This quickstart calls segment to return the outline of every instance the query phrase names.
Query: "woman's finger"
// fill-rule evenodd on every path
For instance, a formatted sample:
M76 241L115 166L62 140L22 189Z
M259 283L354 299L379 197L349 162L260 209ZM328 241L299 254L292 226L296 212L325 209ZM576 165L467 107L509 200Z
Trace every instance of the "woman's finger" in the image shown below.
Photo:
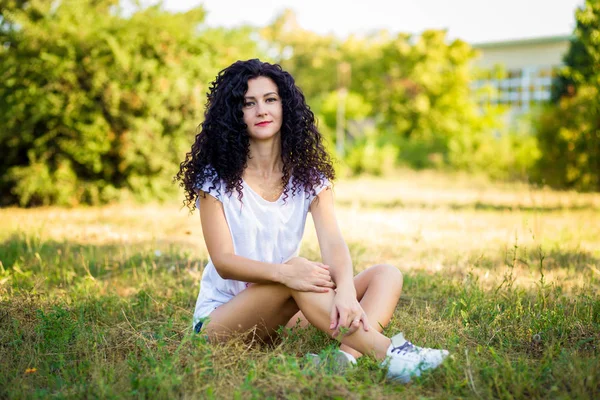
M322 286L310 285L308 291L320 293L326 293L330 291L331 289L327 287Z
M348 331L346 335L350 335L357 331L359 329L361 320L359 318L357 319L353 319L349 325L349 327Z
M337 318L338 314L338 311L335 305L334 305L330 313L330 329L336 329L338 322Z
M332 281L325 280L321 280L318 285L324 287L332 288L336 286L335 285Z
M361 315L360 321L362 321L363 327L365 331L368 331L370 325L368 321L368 317L366 313L363 312L362 317Z
M318 270L319 273L324 274L330 276L331 273L329 267L327 266L317 266L319 267Z
M338 332L339 332L341 328L347 329L349 326L348 318L348 314L346 310L340 310L339 313L339 318L337 328Z

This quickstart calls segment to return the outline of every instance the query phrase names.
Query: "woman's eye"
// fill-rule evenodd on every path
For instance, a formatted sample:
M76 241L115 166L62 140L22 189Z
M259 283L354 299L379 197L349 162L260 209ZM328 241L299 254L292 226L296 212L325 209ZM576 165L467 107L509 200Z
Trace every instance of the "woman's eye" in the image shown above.
M274 102L278 100L275 98L269 98L265 101L270 102Z
M252 107L254 104L254 102L246 102L242 105L244 105L244 107Z

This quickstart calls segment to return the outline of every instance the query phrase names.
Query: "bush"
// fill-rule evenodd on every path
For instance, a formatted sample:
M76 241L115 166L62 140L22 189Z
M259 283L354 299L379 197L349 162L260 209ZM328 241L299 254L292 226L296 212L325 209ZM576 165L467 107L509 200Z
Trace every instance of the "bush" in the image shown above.
M591 191L600 191L600 70L596 67L600 61L600 0L586 0L585 5L576 12L577 26L575 31L576 38L565 58L566 67L558 79L554 102L548 106L539 122L537 135L542 155L537 167L539 179L555 187Z
M498 125L494 131L483 132L478 135L462 135L454 137L449 143L448 164L459 170L478 173L482 172L494 179L507 180L521 180L526 181L530 179L531 172L540 157L540 151L536 137L534 133L533 122L537 118L538 112L533 111L506 125Z
M363 173L379 176L388 174L394 170L398 156L398 148L389 143L378 143L374 138L366 137L353 145L346 156L345 162L353 175L357 175Z
M198 30L205 14L201 8L178 14L167 13L157 6L139 10L129 17L123 16L110 0L66 0L59 2L33 2L2 9L0 38L5 45L0 50L0 154L0 204L18 204L22 205L96 203L118 199L130 193L139 198L163 199L176 191L172 182L177 166L193 139L194 130L202 119L206 86L220 69L239 58L255 56L255 48L246 31Z
M576 97L563 97L558 105L549 106L540 119L537 134L543 156L538 163L538 178L550 186L568 188L584 191L600 191L600 114L599 91L597 87L588 86L579 88Z
M333 131L336 119L337 98L333 92L338 86L346 87L349 92L346 104L347 127L357 123L362 125L363 131L369 124L375 127L375 138L366 138L367 133L356 134L349 129L346 162L353 171L369 171L373 173L383 173L380 164L396 153L396 162L419 168L448 165L449 143L466 136L475 138L491 130L496 122L480 113L471 92L471 63L477 52L462 40L449 40L444 31L428 30L417 36L401 33L394 36L381 32L362 37L351 36L341 41L332 36L320 36L299 27L293 14L289 11L284 13L269 27L263 30L263 35L275 53L279 53L282 65L292 73L310 100L324 117L323 123Z

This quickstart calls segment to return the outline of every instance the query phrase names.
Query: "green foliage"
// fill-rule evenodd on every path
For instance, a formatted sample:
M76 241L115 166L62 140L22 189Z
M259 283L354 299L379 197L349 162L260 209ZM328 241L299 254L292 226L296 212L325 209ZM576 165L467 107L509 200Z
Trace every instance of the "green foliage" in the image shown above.
M577 26L575 30L576 38L565 58L566 66L559 79L554 103L548 106L540 119L538 129L538 139L542 156L538 166L538 178L555 187L572 188L579 190L600 190L600 70L596 67L600 62L600 0L586 0L585 5L576 12Z
M354 143L348 153L345 160L346 164L350 169L353 175L357 175L363 173L379 176L388 174L394 170L398 156L398 148L390 143L382 143L372 136L368 136Z
M449 164L460 170L476 173L483 171L493 179L508 180L529 180L531 172L540 157L540 152L533 126L538 114L534 111L529 114L521 116L511 123L501 124L494 121L501 120L502 109L498 107L488 107L485 113L490 125L495 124L496 128L493 134L483 131L478 134L459 134L450 141L448 154Z
M346 136L345 151L341 167L342 175L357 175L363 173L374 175L385 175L394 170L398 156L398 148L381 133L376 126L372 116L373 112L371 104L367 102L361 94L354 92L349 92L345 99ZM333 144L337 144L337 139L335 135L335 129L339 97L337 90L324 95L324 99L319 98L314 102L316 110L319 114L321 123L321 131L331 144L331 150L335 152Z
M193 138L194 130L201 120L207 83L213 79L217 71L237 59L255 56L255 44L249 38L249 30L241 29L234 31L199 29L204 18L203 8L197 8L184 13L174 14L161 10L158 6L138 10L129 17L123 16L110 0L68 0L53 2L40 0L17 4L1 9L4 29L0 30L0 39L5 44L0 52L0 118L3 122L0 138L0 186L2 203L17 203L21 205L97 203L121 198L129 193L144 199L162 199L175 191L171 179Z
M576 12L576 38L572 40L568 51L562 59L566 67L561 70L554 82L552 90L552 103L558 103L564 96L574 96L577 86L590 82L597 73L598 54L600 42L597 37L599 20L598 16L599 0L587 0L584 7L579 8Z
M579 88L576 96L563 98L557 105L549 106L540 118L537 135L542 156L538 164L539 176L546 183L554 187L573 188L577 190L600 190L600 116L599 87L587 85Z
M269 48L267 52L275 62L279 62L293 77L307 98L311 100L324 93L329 93L337 87L337 63L342 60L343 55L339 48L339 40L331 35L324 36L302 29L298 24L294 13L290 10L286 10L270 25L261 29L261 35Z
M595 66L600 60L599 2L590 0L577 13L577 37L565 59L567 66L557 84L555 105L542 112L534 137L530 134L532 122L504 125L501 109L480 109L471 90L471 81L479 74L470 67L476 51L460 40L449 41L444 31L426 31L417 36L382 32L339 39L332 35L320 35L301 29L290 10L262 29L260 39L252 28L210 29L203 26L204 14L202 7L174 15L158 7L140 8L126 16L115 0L0 0L0 151L0 204L32 205L98 203L122 199L166 199L177 190L171 179L189 147L197 125L201 122L207 85L218 71L234 61L268 55L292 73L317 116L329 150L335 152L339 87L346 87L344 156L336 168L343 173L386 175L399 164L417 168L453 169L481 173L501 179L538 179L559 187L593 190L599 189L600 160L597 94L600 90L600 74ZM350 65L350 75L340 77L340 66ZM506 72L497 69L490 74L500 76Z
M336 123L337 99L335 89L340 86L348 87L349 95L346 104L346 131L349 138L345 162L354 173L367 172L379 174L390 169L388 159L392 166L398 162L418 168L448 166L464 169L464 164L451 154L460 142L490 140L498 120L480 113L470 90L472 76L470 64L476 53L468 44L460 40L448 41L445 32L430 30L418 36L403 34L392 36L383 31L364 37L350 37L341 41L332 36L320 36L299 27L292 12L287 10L269 27L263 29L263 36L271 45L271 51L279 62L295 76L312 104L316 104L327 132L333 133ZM351 72L349 82L342 82L338 74L341 63L349 63ZM468 155L472 156L478 151L477 146L470 146Z
M346 119L355 122L360 122L365 121L368 117L372 116L372 105L366 101L364 97L360 93L354 92L349 92L345 99L345 107L344 105ZM320 101L318 100L312 103L312 108L321 113L323 117L321 122L325 123L328 126L334 128L336 124L336 117L339 101L339 95L337 91L331 91L323 95L324 99ZM351 127L346 129L351 131ZM358 136L359 132L354 134Z
M382 57L379 66L379 78L365 96L382 114L382 125L393 129L397 137L419 140L431 144L432 148L441 147L446 148L448 140L461 132L469 131L479 128L479 117L476 106L470 94L469 85L470 80L469 64L475 53L466 43L457 40L448 44L445 33L441 31L426 31L418 38L400 34L381 48ZM359 79L355 84L360 85Z

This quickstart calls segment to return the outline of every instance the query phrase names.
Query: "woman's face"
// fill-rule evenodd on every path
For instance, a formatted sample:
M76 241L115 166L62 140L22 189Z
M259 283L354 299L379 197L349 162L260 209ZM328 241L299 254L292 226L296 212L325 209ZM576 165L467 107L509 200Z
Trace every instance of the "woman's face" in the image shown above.
M280 134L282 123L282 103L279 95L277 86L270 78L262 76L248 80L248 89L244 97L243 112L243 119L247 126L248 133L252 139L259 140L268 140Z

